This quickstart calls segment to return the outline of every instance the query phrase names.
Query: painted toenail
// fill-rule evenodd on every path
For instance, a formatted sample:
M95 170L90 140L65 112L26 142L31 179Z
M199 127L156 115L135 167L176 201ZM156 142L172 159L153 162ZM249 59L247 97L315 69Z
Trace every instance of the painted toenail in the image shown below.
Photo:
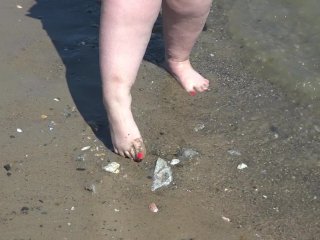
M141 160L145 157L144 156L143 152L139 152L138 154L137 152L137 159Z
M196 92L194 91L190 91L189 94L191 96L195 96L196 94Z

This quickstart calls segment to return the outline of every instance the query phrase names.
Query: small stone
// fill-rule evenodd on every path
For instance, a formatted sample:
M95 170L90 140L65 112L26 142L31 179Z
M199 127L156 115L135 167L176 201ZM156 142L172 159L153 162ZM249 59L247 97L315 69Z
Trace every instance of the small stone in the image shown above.
M77 164L76 170L79 171L85 171L87 169L86 164L86 163L82 161L78 161Z
M41 114L41 119L47 119L48 117L48 116L43 114L42 116Z
M29 210L29 208L24 206L24 207L21 208L20 212L23 214L28 214Z
M314 129L318 132L320 133L320 127L316 125L314 125Z
M6 171L10 171L12 166L10 165L12 164L6 164L5 166L4 164L4 168Z
M87 158L87 154L83 153L79 154L76 158L77 161L85 161Z
M24 8L20 5L17 5L15 6L19 9L20 9Z
M198 124L197 124L194 129L195 132L197 132L205 128L205 125L202 123Z
M57 102L60 102L60 98L54 98L53 100Z
M18 129L16 130L18 133L22 133L24 131L20 128L16 128Z
M53 131L54 127L55 125L56 127L56 123L54 121L50 121L48 125L49 130L52 131Z
M237 168L239 170L240 170L244 169L248 167L245 163L242 163L238 165Z
M76 166L77 164L76 170L79 171L85 171L87 169L86 164L87 155L84 153L80 154L76 157Z
M228 153L233 156L241 156L241 153L239 151L235 150L231 150L233 149L229 150L228 149Z
M94 184L89 184L91 185L88 185L84 187L85 189L86 190L92 192L94 195L96 192L96 188Z
M103 170L107 172L113 173L117 173L116 174L120 172L119 168L120 166L120 164L116 162L112 162L107 165L103 167Z
M190 148L183 148L180 153L180 155L181 159L186 160L190 160L194 158L196 156L200 154L196 151Z

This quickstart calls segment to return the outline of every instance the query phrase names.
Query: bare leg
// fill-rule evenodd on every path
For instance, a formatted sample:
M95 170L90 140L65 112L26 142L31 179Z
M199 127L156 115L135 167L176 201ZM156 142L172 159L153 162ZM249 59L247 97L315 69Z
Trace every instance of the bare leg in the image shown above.
M136 76L141 62L151 35L152 27L158 15L161 5L161 0L103 0L101 10L100 43L100 64L103 87L103 93L105 106L107 111L112 141L115 153L137 160L141 160L145 154L145 148L138 128L134 120L131 110L131 95L130 90L135 81Z
M202 92L208 89L209 85L209 81L196 72L191 65L189 58L192 49L198 37L202 30L210 10L211 0L164 0L163 3L162 10L164 25L164 30L166 50L166 66L168 70L178 81L187 92L192 96L196 94L196 92Z

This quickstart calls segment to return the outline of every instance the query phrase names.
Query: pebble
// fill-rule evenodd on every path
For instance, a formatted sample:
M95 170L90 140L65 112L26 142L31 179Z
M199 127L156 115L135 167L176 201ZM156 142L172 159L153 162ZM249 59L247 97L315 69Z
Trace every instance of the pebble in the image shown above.
M86 190L92 192L94 195L96 192L96 188L94 184L90 184L92 185L88 185L84 187L85 189Z
M76 166L77 164L76 169L78 171L85 171L87 169L86 162L83 160L78 160Z
M238 165L237 168L237 169L241 170L249 167L244 163L242 163Z
M112 162L107 165L103 167L103 170L107 172L116 173L116 174L120 172L119 168L120 166L120 164L116 162Z
M18 128L15 130L19 133L22 133L24 131L20 128Z
M194 129L195 132L197 132L205 128L205 125L202 123L198 124L197 124Z
M24 206L24 207L21 208L20 212L23 214L28 214L29 210L29 208Z
M49 130L51 131L55 128L53 127L57 125L56 124L54 121L50 121L48 125Z
M76 159L78 161L85 161L87 158L87 154L83 153L82 153L78 155Z
M10 171L12 167L11 164L6 164L5 166L4 164L4 168L6 171Z
M235 150L231 150L233 149L229 150L228 149L228 153L233 156L241 156L241 153L239 151Z
M196 151L190 148L183 148L180 153L180 157L185 160L190 160L194 158L196 156L200 154Z

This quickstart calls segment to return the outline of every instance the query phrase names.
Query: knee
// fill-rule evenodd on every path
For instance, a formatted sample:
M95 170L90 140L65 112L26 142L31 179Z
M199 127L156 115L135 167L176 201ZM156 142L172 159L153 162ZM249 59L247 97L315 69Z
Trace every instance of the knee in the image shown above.
M170 10L176 14L178 14L181 16L195 17L195 18L204 16L208 14L211 6L212 0L164 0L166 1L166 5Z

